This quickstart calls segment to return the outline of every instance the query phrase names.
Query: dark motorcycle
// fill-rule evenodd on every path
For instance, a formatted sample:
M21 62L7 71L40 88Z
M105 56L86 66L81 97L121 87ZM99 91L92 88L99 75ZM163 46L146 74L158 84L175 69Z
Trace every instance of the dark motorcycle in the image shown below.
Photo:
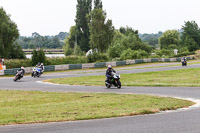
M17 71L17 72L13 80L14 81L21 80L19 79L23 78L23 75L21 71Z
M105 82L105 85L107 88L114 87L112 86L116 87L120 89L121 88L120 75L116 73L112 72L111 75L111 76L108 80L108 82Z
M187 61L182 61L182 66L187 66Z

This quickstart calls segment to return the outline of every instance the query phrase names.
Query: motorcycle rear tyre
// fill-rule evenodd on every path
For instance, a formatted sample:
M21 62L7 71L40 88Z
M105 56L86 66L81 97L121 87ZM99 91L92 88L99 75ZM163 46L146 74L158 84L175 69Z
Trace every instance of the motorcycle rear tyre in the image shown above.
M121 83L118 79L117 86L117 88L120 89L121 87Z
M104 85L108 88L112 87L110 86L112 85L106 84Z

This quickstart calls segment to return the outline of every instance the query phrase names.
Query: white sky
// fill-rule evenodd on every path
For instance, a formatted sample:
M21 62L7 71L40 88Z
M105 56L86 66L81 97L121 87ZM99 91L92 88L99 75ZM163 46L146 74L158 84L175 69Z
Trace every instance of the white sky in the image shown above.
M103 4L103 8L107 13L107 18L113 20L113 24L117 29L121 26L128 26L133 28L137 30L141 33L156 33L159 31L165 31L171 29L181 29L181 27L184 23L184 21L190 21L194 20L200 27L200 0L102 0ZM55 35L62 31L63 32L68 32L71 26L75 25L74 21L76 13L76 8L77 0L0 0L0 6L6 10L7 14L11 14L11 19L17 24L21 35L26 36L31 36L32 32L37 32L42 35Z

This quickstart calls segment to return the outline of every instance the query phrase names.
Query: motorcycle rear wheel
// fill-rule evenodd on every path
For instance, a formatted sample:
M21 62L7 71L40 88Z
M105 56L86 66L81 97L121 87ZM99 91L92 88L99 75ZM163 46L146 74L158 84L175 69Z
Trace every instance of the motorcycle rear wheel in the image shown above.
M110 86L112 85L106 84L104 85L108 88L112 87Z
M121 83L119 79L117 83L117 88L120 89L121 87Z

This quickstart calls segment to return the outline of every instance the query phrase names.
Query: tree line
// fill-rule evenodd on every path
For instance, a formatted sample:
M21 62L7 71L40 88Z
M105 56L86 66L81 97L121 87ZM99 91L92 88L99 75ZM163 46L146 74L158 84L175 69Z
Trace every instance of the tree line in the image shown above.
M31 37L20 36L17 42L20 44L23 49L31 49L42 48L51 49L62 48L64 43L64 41L66 37L67 35L68 37L68 33L66 32L61 32L57 35L53 36L42 36L39 34L40 33L34 32Z

